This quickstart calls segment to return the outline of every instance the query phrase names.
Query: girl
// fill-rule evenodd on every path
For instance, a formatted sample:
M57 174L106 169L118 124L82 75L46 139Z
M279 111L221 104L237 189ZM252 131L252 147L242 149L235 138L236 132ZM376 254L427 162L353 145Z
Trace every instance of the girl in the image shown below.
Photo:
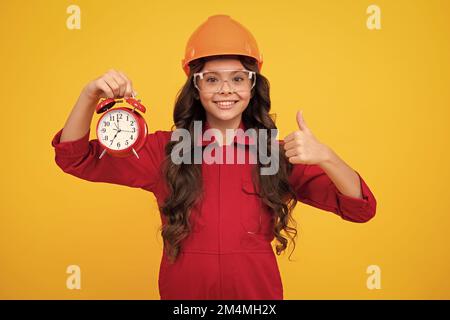
M107 155L100 160L101 147L96 139L89 141L90 124L96 104L101 97L123 98L134 95L133 84L123 72L111 70L85 86L64 127L53 137L57 165L65 172L89 181L113 183L147 190L154 193L160 210L162 225L161 230L164 246L159 275L159 287L161 299L283 299L282 283L271 241L277 239L276 252L279 256L289 243L282 230L295 245L296 229L287 225L289 221L295 222L290 215L297 201L334 213L347 221L366 222L375 215L377 201L360 175L348 166L327 146L316 139L300 114L296 115L300 129L279 142L282 146L277 153L270 135L263 143L279 158L279 167L275 174L262 175L260 169L264 167L259 155L251 152L251 139L238 139L240 130L253 129L260 131L277 128L269 114L270 108L269 81L261 73L262 59L255 40L247 29L225 14L211 17L194 32L188 42L182 66L188 78L177 96L173 116L176 129L186 129L194 136L194 121L201 121L203 133L212 128L222 133L209 140L201 139L191 141L191 151L196 147L207 148L214 146L212 156L217 152L225 154L239 152L256 157L258 163L192 163L175 164L171 156L177 141L171 141L172 131L159 130L149 134L139 157L117 158ZM223 138L227 129L235 130L231 140Z

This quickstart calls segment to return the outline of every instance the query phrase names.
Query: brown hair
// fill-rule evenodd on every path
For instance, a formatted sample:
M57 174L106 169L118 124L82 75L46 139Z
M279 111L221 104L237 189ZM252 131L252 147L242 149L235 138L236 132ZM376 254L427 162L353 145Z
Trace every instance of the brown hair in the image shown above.
M167 221L161 228L165 251L172 262L176 260L183 241L191 231L189 220L192 207L201 201L203 193L201 170L201 164L174 164L170 157L172 149L179 141L169 141L165 148L165 158L163 170L169 193L160 209ZM279 169L275 175L259 175L261 164L258 157L257 165L252 173L252 179L260 185L260 195L263 201L274 213L276 217L272 235L277 239L276 252L278 256L287 248L288 240L280 232L284 230L292 241L295 249L295 240L297 236L296 223L291 214L297 202L296 196L288 182L288 178L292 170L292 166L284 155L283 149L280 145L279 152ZM268 79L258 72L256 60L245 56L232 56L239 59L245 68L257 73L255 86L252 90L249 104L242 114L242 121L247 129L254 128L258 133L258 129L277 129L274 121L269 113L271 105L269 92L270 88ZM193 137L194 130L194 121L199 120L203 122L207 119L204 108L199 99L197 90L193 83L193 73L199 72L207 61L218 57L218 56L195 59L190 64L190 73L186 82L177 94L173 115L174 127L187 129ZM270 154L271 138L268 134L267 149ZM287 225L290 220L294 223L294 228ZM192 141L191 147L193 151L194 146Z

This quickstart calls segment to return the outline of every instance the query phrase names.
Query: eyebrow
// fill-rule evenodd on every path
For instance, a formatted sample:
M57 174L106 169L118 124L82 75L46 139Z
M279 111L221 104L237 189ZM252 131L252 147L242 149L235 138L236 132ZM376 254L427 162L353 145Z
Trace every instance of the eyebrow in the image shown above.
M209 72L216 73L220 72L221 71L233 71L231 72L240 71L248 71L245 69L225 69L221 70L204 70L203 73Z

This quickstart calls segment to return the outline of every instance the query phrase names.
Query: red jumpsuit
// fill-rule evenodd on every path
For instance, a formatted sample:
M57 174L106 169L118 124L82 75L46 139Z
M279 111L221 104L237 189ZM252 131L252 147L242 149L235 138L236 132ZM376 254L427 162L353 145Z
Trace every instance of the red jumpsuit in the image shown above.
M251 168L256 165L247 162L246 164L212 164L202 163L202 174L205 193L202 201L193 208L191 216L192 232L184 241L179 257L173 265L169 263L164 252L162 256L158 282L161 299L283 299L283 288L275 254L271 242L274 238L271 231L273 224L270 211L258 197L251 181ZM164 158L164 146L170 140L171 132L159 130L148 134L145 146L139 152L140 160L133 156L126 158L115 158L105 154L102 159L97 159L103 150L97 139L89 140L89 130L84 137L73 141L59 142L62 129L53 137L52 144L55 150L55 161L64 172L89 181L110 183L145 189L153 193L161 206L167 194L160 167ZM376 199L358 172L363 199L350 197L341 193L322 169L317 165L295 164L289 180L301 202L339 215L343 219L355 222L366 222L374 216L376 211ZM233 144L218 147L225 153L239 149L248 152L245 145L249 143L247 139L243 142L235 139ZM206 130L210 126L206 122L202 130ZM165 223L165 217L160 214L162 223ZM239 128L246 129L242 121ZM203 146L211 143L203 141Z

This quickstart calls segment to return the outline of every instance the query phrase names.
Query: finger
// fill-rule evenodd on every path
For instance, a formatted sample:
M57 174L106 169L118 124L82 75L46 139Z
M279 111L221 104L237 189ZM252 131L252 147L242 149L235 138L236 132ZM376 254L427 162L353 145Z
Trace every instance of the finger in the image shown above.
M304 130L304 123L302 115L302 112L301 111L297 111L296 117L298 126L300 130Z
M132 88L130 83L128 81L127 83L124 95L125 98L129 98L132 97Z
M290 141L292 140L292 133L288 135L283 139L283 141L285 144Z
M288 160L290 163L294 164L298 164L303 162L301 158L302 157L296 156L292 157L291 156Z
M296 139L294 139L284 144L284 149L287 150L300 146L301 146L301 142Z
M101 89L104 93L104 95L108 98L114 98L114 93L111 89L109 85L107 84L103 78L102 78L97 81L97 87Z
M292 133L285 137L284 142L285 140L285 143L289 142L296 139L300 138L305 134L302 131L298 130L293 132Z
M296 135L295 132L295 131L291 133L284 138L284 142L286 143L294 139Z
M303 110L299 111L297 111L297 122L300 129L301 130L305 132L310 132L310 131L304 119L303 114Z
M114 94L114 98L115 97L119 96L120 92L120 87L116 80L109 74L105 74L103 78L104 80L111 89Z
M294 149L290 149L285 152L285 155L288 157L298 156L300 153L298 149L296 148L292 148Z
M126 79L121 76L118 72L114 72L113 74L112 72L112 76L116 81L119 85L119 96L120 98L124 96L126 88L127 83Z
M124 97L128 98L132 96L134 90L133 89L132 81L122 72L120 71L118 71L119 75L126 81L126 88L124 93Z

